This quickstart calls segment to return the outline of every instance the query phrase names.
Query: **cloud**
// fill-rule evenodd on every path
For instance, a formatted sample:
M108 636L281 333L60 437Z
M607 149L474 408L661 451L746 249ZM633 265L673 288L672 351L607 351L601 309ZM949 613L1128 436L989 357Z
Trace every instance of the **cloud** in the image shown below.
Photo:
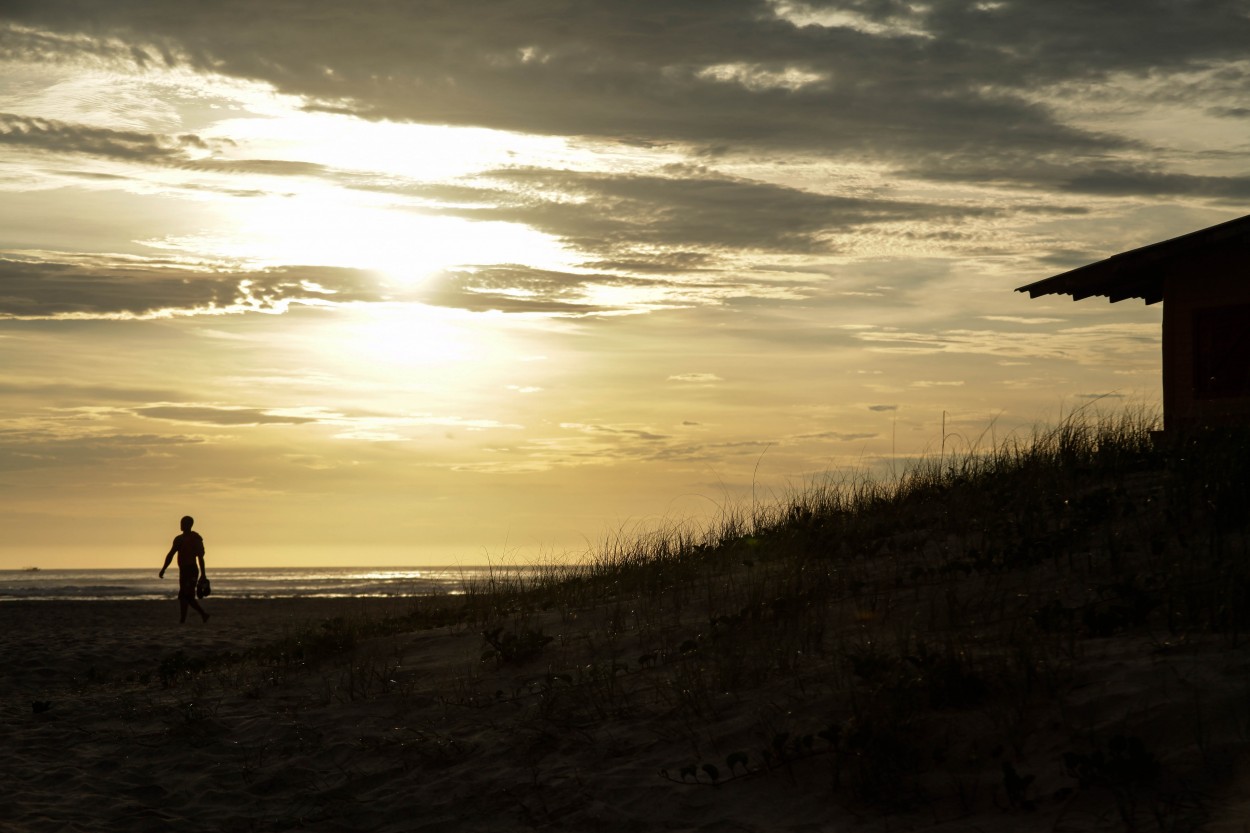
M346 413L310 407L300 408L263 408L233 405L214 405L164 402L129 409L131 413L150 419L218 426L307 425L313 424L337 427L336 438L386 442L411 439L412 429L455 428L473 431L492 429L519 429L519 425L500 422L496 420L420 413L379 414L367 413Z
M559 426L567 433L554 436L536 437L504 449L493 449L496 456L491 460L461 461L451 465L454 471L500 474L532 473L560 468L609 465L630 461L658 459L671 445L665 436L640 429L570 423Z
M1118 168L1099 168L1078 174L1060 183L1061 188L1068 191L1108 196L1189 196L1210 197L1243 202L1250 197L1250 176L1212 176L1167 172L1154 168L1123 166Z
M723 174L703 167L675 165L658 174L616 174L520 167L489 172L482 177L508 186L479 196L484 201L488 196L494 205L456 210L462 217L519 222L558 236L580 250L620 265L631 262L651 263L647 253L664 251L666 268L710 265L716 253L754 251L809 253L832 251L831 235L871 224L983 215L987 209L868 197L838 196Z
M0 113L0 145L47 153L71 154L124 162L157 165L196 172L238 175L345 177L320 164L303 161L276 159L238 159L210 156L228 148L234 142L224 139L204 139L194 134L168 134L103 128L51 119ZM127 178L116 174L89 172L66 172L70 176L99 180ZM242 196L263 192L231 190L224 187L211 189ZM201 189L205 187L187 183L186 188Z
M31 397L43 402L66 403L147 402L170 399L176 394L167 390L103 384L90 384L67 382L21 382L0 380L0 396L13 397Z
M319 305L384 299L373 278L363 271L325 267L287 267L246 272L221 272L190 268L172 261L134 258L76 258L67 254L64 260L40 259L0 259L0 319L135 319L193 315L285 311L290 304Z
M630 427L598 424L562 423L560 428L575 430L590 435L605 435L617 437L622 436L645 441L658 441L670 439L669 435L657 433L649 430Z
M1104 258L1107 254L1087 249L1057 248L1039 252L1037 259L1041 262L1053 267L1058 271L1071 269Z
M820 432L822 433L805 434L796 436L795 439L800 440L819 440L828 441L851 442L875 438L880 435L876 433L853 433L831 432Z
M133 409L137 415L153 419L200 424L225 426L296 425L318 422L317 418L282 414L267 410L241 407L198 405L152 405Z
M897 411L899 406L896 404L876 404L867 406L870 411L880 412Z
M614 465L632 462L704 462L723 459L727 456L750 456L779 443L769 440L735 440L692 444L674 436L634 425L595 423L564 423L559 426L563 433L553 436L534 437L505 449L493 449L503 455L491 461L462 461L453 466L454 470L502 474L547 471L558 468ZM698 424L684 421L686 426Z
M587 316L612 311L613 307L587 301L590 288L596 283L617 284L628 281L613 276L584 274L540 269L519 265L506 265L462 270L449 270L430 279L416 295L427 304L480 312L491 311L569 316Z
M43 417L37 427L22 426L11 419L0 425L0 471L11 472L53 468L89 468L114 465L165 454L180 447L203 445L207 438L193 435L177 434L152 435L111 431L94 424L75 423L72 419Z
M183 163L179 167L189 170L231 174L254 174L274 176L327 176L333 172L324 165L302 161L275 159L243 159L213 158L211 159L198 159Z
M1061 318L1043 317L1034 317L1003 315L982 315L981 318L985 320L1019 324L1038 324L1063 323L1066 319Z
M637 273L690 274L715 265L716 257L710 253L677 249L664 251L633 251L626 257L585 262L585 267L591 269Z
M1037 90L1062 84L1094 86L1116 73L1136 78L1216 67L1244 58L1250 23L1239 0L1209 0L1198 13L1186 5L1154 0L1129 6L1078 2L972 4L956 0L907 5L890 2L776 2L749 0L686 7L658 0L604 0L557 8L544 0L503 0L485 17L467 4L409 6L379 1L343 6L330 0L310 0L294 15L285 6L230 0L186 10L135 0L99 4L87 15L71 0L9 3L6 42L11 54L50 57L85 52L136 62L181 66L269 83L282 92L305 97L310 107L380 119L485 127L539 134L579 136L649 146L682 144L709 156L734 151L853 157L938 175L1020 182L1021 162L1051 160L1077 167L1138 146L1137 141L1064 123L1055 108L1037 99ZM1205 193L1241 194L1240 182L1099 178L1070 176L1072 189L1085 193L1131 188L1196 188ZM239 37L239 20L246 20L250 37ZM1226 115L1241 118L1234 98Z
M43 62L67 61L87 57L114 63L119 62L131 62L141 64L149 59L145 52L140 59L137 50L118 39L93 37L85 35L67 34L33 28L16 23L0 23L0 58L12 61ZM22 17L22 10L14 6L6 6L3 17L11 15L15 21ZM172 66L177 62L170 56L166 63Z
M1212 107L1207 110L1209 114L1224 118L1241 119L1250 119L1250 108L1244 107Z
M712 373L686 373L668 376L666 381L675 381L684 383L701 384L709 384L724 381L722 377Z
M1066 327L1053 332L1031 333L1028 338L1022 338L1020 333L1000 330L943 329L930 332L910 332L891 330L859 331L856 337L874 345L871 349L882 352L914 355L937 354L982 354L1014 359L1062 359L1092 365L1109 363L1156 352L1161 338L1160 327L1154 323L1125 322L1100 324L1084 327Z
M776 295L767 281L751 282L741 279L701 278L688 281L678 274L667 279L614 274L598 271L571 271L544 269L517 264L450 269L432 277L406 295L423 303L478 312L494 311L506 313L567 317L607 316L635 312L721 302L729 298L750 295Z
M169 135L117 130L72 124L56 120L0 113L0 144L50 152L83 154L128 161L165 163L189 160L189 151L208 151L209 144L194 134Z

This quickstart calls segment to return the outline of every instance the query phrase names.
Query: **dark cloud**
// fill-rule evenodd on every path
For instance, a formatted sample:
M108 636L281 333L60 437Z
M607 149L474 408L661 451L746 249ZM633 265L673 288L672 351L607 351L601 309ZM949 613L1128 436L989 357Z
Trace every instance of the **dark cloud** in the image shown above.
M196 155L219 151L231 143L220 139L209 141L192 134L168 134L115 130L56 120L0 113L0 144L53 153L69 153L124 161L175 167L193 171L229 174L256 174L276 176L322 176L331 173L323 166L315 163L276 159L231 159ZM114 174L68 172L69 175L103 180L127 178Z
M0 54L40 61L87 53L104 59L183 66L266 82L307 99L307 107L380 119L483 127L691 149L709 159L725 153L808 156L875 162L914 177L1053 188L1077 194L1197 197L1228 202L1246 198L1247 177L1180 176L1165 168L1121 168L1110 161L1121 151L1150 151L1138 140L1072 126L1037 97L1038 88L1092 90L1112 79L1136 78L1159 100L1209 94L1211 115L1245 119L1250 74L1236 67L1250 41L1250 19L1241 0L1144 0L973 3L965 0L910 4L889 0L726 0L712 4L684 4L663 0L598 0L570 5L549 0L498 0L486 14L468 4L368 0L350 5L314 0L291 5L232 0L187 7L136 0L15 0L0 13ZM622 252L611 243L635 231L646 242L670 246L688 228L702 245L718 246L718 211L676 216L685 205L708 206L690 187L642 178L633 184L671 212L635 213L622 223L571 204L514 204L501 211L584 242L606 232L599 260L642 271L652 256L641 245ZM8 131L9 142L190 165L179 137L84 128L28 119ZM746 223L730 228L747 247L820 246L814 226L860 207L823 203L812 194L815 219L788 226ZM285 175L328 175L317 164L266 160L193 162L200 170ZM703 183L703 191L757 217L775 208L765 194L753 213L745 185ZM578 186L625 207L638 207L625 182L585 182ZM1188 71L1187 80L1161 82L1168 72ZM693 266L706 252L684 249Z
M894 411L898 409L898 404L876 404L868 406L868 410L878 412Z
M1066 270L1104 258L1106 254L1086 249L1068 249L1054 249L1037 257L1039 261L1058 270Z
M521 222L561 236L584 251L610 253L673 247L702 247L713 250L753 250L799 252L828 251L827 235L870 223L960 214L964 211L943 206L881 199L832 196L804 190L728 176L698 168L675 166L667 175L618 175L526 168L497 171L487 175L507 182L516 189L501 205L473 212L483 217Z
M1242 201L1250 199L1250 176L1238 176L1222 177L1170 173L1149 169L1137 169L1125 167L1118 169L1096 169L1073 178L1062 184L1065 190L1077 192L1111 196L1139 195L1162 196L1200 196Z
M99 264L17 260L0 260L0 318L32 319L66 317L106 318L125 317L152 317L157 315L280 310L291 303L316 304L383 299L372 277L358 270L323 267L288 267L251 272L220 272L198 271L157 263L136 265L108 260Z
M60 175L78 178L101 181L124 181L131 178L123 175L77 170L62 170L52 172Z
M279 90L309 97L312 106L371 117L655 143L683 143L714 153L740 148L795 151L888 160L924 159L923 170L961 159L998 160L997 171L1008 174L1019 159L1106 153L1130 142L1064 125L1031 95L1039 84L1103 80L1111 74L1202 68L1244 56L1250 25L1241 0L1106 2L1071 0L977 4L956 0L909 5L878 0L794 3L788 20L767 0L727 0L713 4L682 4L664 0L601 0L573 5L540 0L500 0L485 14L471 4L313 1L292 5L231 0L189 7L127 0L101 4L75 0L21 0L7 5L8 18L50 33L41 41L19 34L17 50L70 49L64 34L87 34L97 44L127 43L139 61L171 62L273 83ZM818 16L832 10L852 13L863 25L801 25L805 11Z
M62 406L87 402L94 404L106 402L150 402L156 400L167 400L176 395L173 391L147 388L138 388L101 384L63 383L0 381L0 396L30 396Z
M996 71L1003 73L1002 83L1025 84L1070 78L1097 77L1110 72L1142 72L1207 66L1218 60L1244 58L1244 45L1250 35L1250 19L1241 0L1199 0L1190 3L1171 0L1111 0L1060 0L1044 3L1020 2L974 3L963 0L938 0L921 13L924 26L938 41L972 45L998 52L1000 56L977 74Z
M722 174L702 167L677 165L655 174L615 174L523 167L492 171L482 175L483 182L500 182L501 187L467 185L410 187L404 190L454 205L440 211L473 220L521 223L558 237L589 256L592 268L672 274L714 268L724 254L740 252L816 253L832 251L831 237L875 223L949 219L995 213L988 209L906 201L885 198L836 196Z
M144 52L114 39L102 38L86 38L50 31L42 31L20 26L7 26L0 23L0 59L35 62L52 62L65 59L69 55L77 57L88 56L111 61L133 61L141 64L148 61L149 56ZM15 20L22 18L23 10L10 4L0 5L0 21L11 18ZM174 65L171 55L170 66Z
M167 163L184 161L191 150L208 150L208 143L193 134L169 135L92 127L55 120L0 113L0 144L54 152L82 154L131 161Z
M590 269L638 273L655 273L660 274L691 273L712 267L717 259L712 254L704 252L684 251L677 249L654 253L634 252L630 258L589 261L584 265Z
M833 238L872 224L924 221L949 221L1001 213L998 209L909 201L874 195L838 196L729 175L704 166L671 164L651 174L627 174L521 167L486 171L471 182L396 185L374 177L338 172L330 176L350 187L402 194L441 206L421 209L478 221L499 221L523 224L560 238L587 257L587 269L673 275L711 271L722 265L725 255L745 252L820 253L834 250ZM1066 213L1065 208L1032 207L1037 212Z
M416 295L419 300L435 305L460 308L472 311L499 311L507 313L538 313L575 316L599 314L621 308L588 303L585 299L590 289L596 286L632 286L652 288L672 285L666 282L600 273L586 274L537 269L521 265L505 265L467 270L450 270L430 280Z
M180 164L181 168L199 171L233 174L256 174L276 176L322 176L331 172L325 166L309 162L274 159L200 159Z
M1250 108L1246 107L1213 107L1206 110L1209 114L1219 117L1237 119L1250 119Z
M1250 193L1250 176L1206 176L1171 172L1158 165L1120 162L1108 158L1072 159L1057 159L1040 156L1026 157L989 156L985 158L950 158L935 166L927 159L922 166L900 169L899 173L906 176L952 183L962 182L995 186L1010 182L1015 185L1061 193L1104 196L1186 196L1224 200L1244 200ZM1046 204L1033 206L1013 206L1011 212L1029 214L1080 216L1091 212L1088 207Z

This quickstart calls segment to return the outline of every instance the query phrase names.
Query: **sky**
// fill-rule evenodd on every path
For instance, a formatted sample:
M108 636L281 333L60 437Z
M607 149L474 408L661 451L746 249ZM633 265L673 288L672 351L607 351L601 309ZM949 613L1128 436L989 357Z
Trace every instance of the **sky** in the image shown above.
M1242 0L771 1L497 0L493 2L6 0L0 17L0 568L158 566L183 514L195 515L212 563L225 566L533 563L585 558L608 541L690 526L866 472L886 477L916 458L1027 434L1081 408L1108 412L1160 403L1160 305L1029 297L1014 289L1096 259L1244 215L1250 191L1250 10Z

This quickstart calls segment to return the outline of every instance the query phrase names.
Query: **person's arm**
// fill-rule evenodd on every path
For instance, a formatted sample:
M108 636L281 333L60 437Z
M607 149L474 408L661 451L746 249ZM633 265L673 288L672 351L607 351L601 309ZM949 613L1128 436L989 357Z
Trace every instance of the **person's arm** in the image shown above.
M206 577L206 572L204 554L202 551L198 558L200 571L200 575Z
M159 578L163 579L164 575L172 560L178 548L178 541L176 537L174 542L165 558L164 563L159 573Z

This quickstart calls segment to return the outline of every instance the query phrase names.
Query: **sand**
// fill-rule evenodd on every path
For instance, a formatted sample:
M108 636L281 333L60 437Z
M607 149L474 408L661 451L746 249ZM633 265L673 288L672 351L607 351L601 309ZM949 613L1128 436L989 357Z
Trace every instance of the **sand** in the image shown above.
M699 668L678 649L641 662L629 640L603 644L603 622L620 611L528 613L523 630L541 631L555 640L540 660L504 664L482 654L487 646L477 624L425 627L370 638L324 663L227 662L191 675L181 673L194 659L248 651L335 617L383 617L408 611L407 601L315 600L246 601L215 597L206 601L213 620L178 625L176 602L19 602L0 605L0 831L492 831L554 829L581 831L1124 830L1111 791L1073 791L1055 763L1070 746L1071 736L1047 736L1047 708L1032 713L1029 746L1014 758L1021 772L1037 772L1034 808L1012 804L991 761L989 779L972 774L966 754L932 776L938 801L890 809L862 804L831 786L833 755L817 755L715 786L700 771L697 785L681 767L716 760L725 779L727 754L767 746L770 727L785 727L805 701L792 682L773 690L703 691L660 686L658 664L673 673ZM1248 830L1250 783L1237 773L1250 716L1250 655L1220 639L1168 645L1140 636L1090 645L1062 720L1104 733L1117 726L1170 739L1167 765L1179 773L1224 766L1193 819L1220 833ZM953 711L940 717L951 736L973 735L985 714ZM967 811L954 798L961 788L979 793ZM1183 808L1173 808L1174 829L1185 829Z

